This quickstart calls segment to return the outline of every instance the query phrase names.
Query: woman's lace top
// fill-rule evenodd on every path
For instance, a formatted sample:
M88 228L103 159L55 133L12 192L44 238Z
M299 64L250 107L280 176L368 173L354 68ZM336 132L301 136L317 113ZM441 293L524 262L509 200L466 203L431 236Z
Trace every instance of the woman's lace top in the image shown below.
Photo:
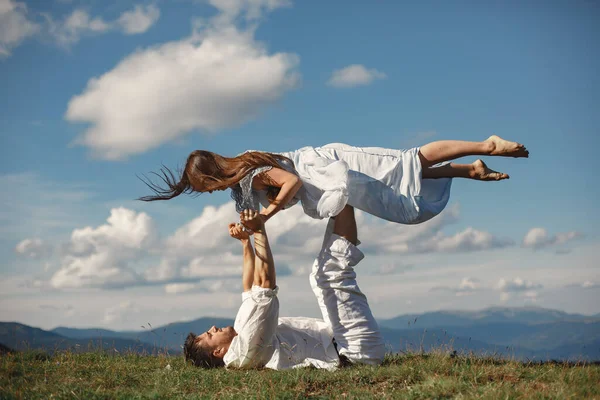
M231 198L236 202L236 211L239 213L246 209L259 210L260 202L256 192L252 189L252 184L254 177L261 173L272 169L272 166L263 166L255 169L249 172L245 177L240 180L238 184L231 188Z

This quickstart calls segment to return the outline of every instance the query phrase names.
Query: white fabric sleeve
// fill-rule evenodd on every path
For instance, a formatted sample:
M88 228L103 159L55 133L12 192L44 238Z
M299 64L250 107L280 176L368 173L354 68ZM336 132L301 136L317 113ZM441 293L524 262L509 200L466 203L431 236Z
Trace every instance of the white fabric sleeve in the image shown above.
M254 285L251 290L242 294L243 301L237 315L234 328L238 335L233 340L227 352L224 357L224 361L227 367L236 368L257 368L264 367L271 358L275 349L274 344L279 313L278 288L270 289Z

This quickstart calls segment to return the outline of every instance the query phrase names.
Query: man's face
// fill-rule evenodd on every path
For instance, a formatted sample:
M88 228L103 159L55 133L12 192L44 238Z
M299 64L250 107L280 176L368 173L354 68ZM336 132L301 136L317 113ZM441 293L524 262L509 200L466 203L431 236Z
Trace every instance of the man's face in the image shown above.
M222 349L221 357L226 353L234 337L237 336L237 332L230 326L222 328L217 328L213 325L209 330L201 334L196 337L196 344L204 347L208 349L212 352L218 349Z

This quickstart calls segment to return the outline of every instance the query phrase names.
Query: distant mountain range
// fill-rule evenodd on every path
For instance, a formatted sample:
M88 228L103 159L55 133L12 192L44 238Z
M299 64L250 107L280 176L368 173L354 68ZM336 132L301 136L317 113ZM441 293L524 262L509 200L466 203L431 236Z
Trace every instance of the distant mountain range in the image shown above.
M394 352L405 351L429 351L439 348L492 356L511 357L523 360L583 360L600 361L600 314L591 317L534 307L522 308L501 308L495 307L476 312L442 311L400 316L390 319L379 321L382 333L390 350ZM16 323L0 322L0 344L18 350L30 348L50 351L68 349L79 351L101 348L120 352L131 351L147 354L165 353L176 354L181 353L181 346L189 332L201 333L213 325L220 326L233 325L233 320L220 318L201 318L193 321L174 323L164 326L137 331L114 331L103 329L81 329L61 327L48 331Z

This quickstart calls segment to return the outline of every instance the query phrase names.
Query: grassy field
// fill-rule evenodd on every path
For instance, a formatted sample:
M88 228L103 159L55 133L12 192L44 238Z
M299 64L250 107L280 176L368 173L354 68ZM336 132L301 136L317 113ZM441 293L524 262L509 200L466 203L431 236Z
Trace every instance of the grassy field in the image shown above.
M0 355L0 399L72 398L77 399L152 398L237 398L244 399L341 398L374 399L387 398L425 399L434 398L470 398L503 399L511 398L600 399L600 365L551 363L543 364L528 364L467 356L452 356L445 354L389 356L382 367L353 367L331 372L309 368L287 371L255 370L251 371L203 370L185 364L182 357L166 356L112 355L97 352L78 354L66 352L58 353L51 357L38 351Z

